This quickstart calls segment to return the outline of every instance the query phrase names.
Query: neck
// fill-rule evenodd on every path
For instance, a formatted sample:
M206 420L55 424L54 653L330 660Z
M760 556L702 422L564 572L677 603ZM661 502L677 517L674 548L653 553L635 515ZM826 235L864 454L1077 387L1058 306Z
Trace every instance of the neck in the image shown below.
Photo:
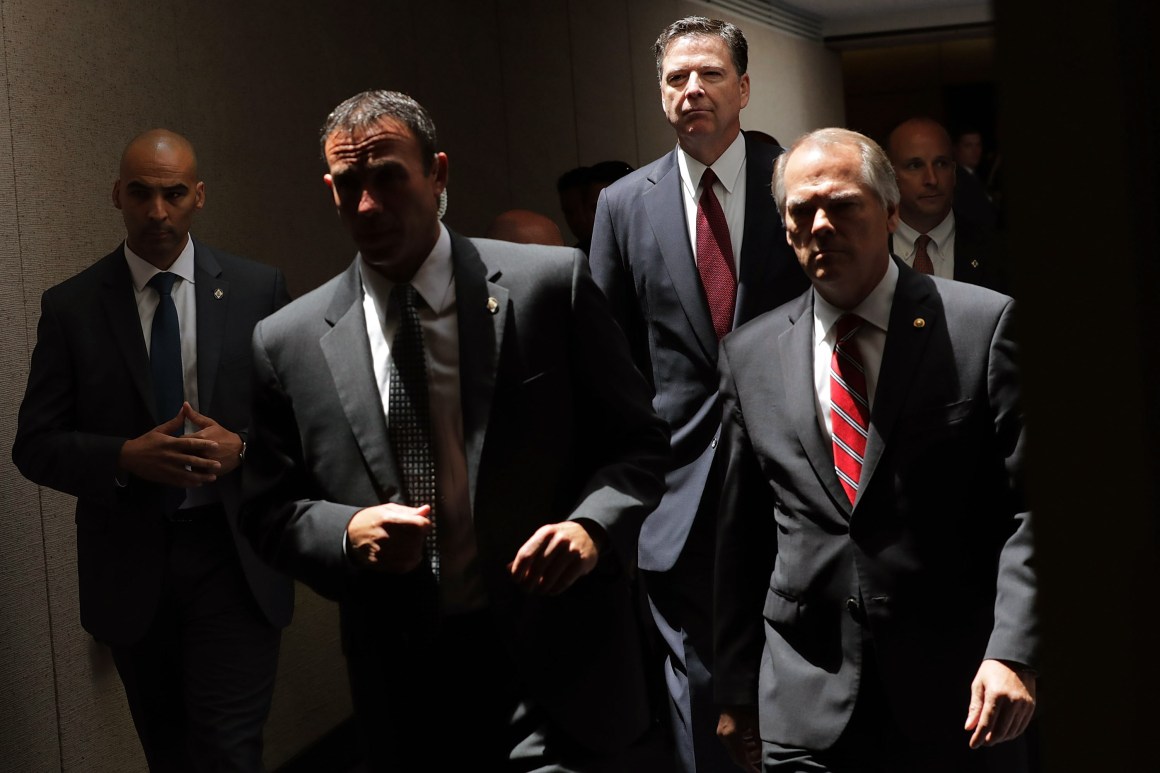
M739 126L731 128L724 136L716 137L701 137L690 135L678 135L678 142L681 148L690 156L706 166L711 166L731 145L737 137L740 131Z

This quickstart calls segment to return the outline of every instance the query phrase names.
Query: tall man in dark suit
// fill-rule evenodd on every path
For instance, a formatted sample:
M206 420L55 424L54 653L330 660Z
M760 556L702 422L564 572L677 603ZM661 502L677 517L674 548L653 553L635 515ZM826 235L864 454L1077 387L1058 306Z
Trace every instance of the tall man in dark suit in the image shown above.
M897 125L888 136L887 152L895 170L900 196L898 225L890 241L892 251L917 270L1006 292L1001 263L1000 245L993 228L961 215L955 203L957 171L949 135L942 125L928 118L911 118Z
M274 269L221 252L189 237L189 225L206 200L193 149L184 137L158 129L136 137L124 150L112 200L125 219L126 243L80 274L45 292L27 389L20 411L13 460L29 480L77 496L78 558L81 623L95 638L110 645L151 770L260 771L263 732L272 694L281 629L289 622L293 604L291 582L261 563L235 529L250 407L250 334L256 321L289 301L281 273Z
M655 51L663 108L677 136L678 148L606 189L599 203L590 257L592 269L630 343L635 362L652 386L654 408L671 425L673 458L667 474L665 497L641 530L639 563L655 621L666 647L665 673L681 771L720 771L731 765L715 735L717 713L712 701L710 608L716 487L710 472L718 444L720 417L716 366L719 338L737 325L799 294L807 285L786 244L768 186L774 160L781 149L742 135L739 112L748 104L747 43L740 29L730 23L690 16L670 24L656 40Z
M1020 737L1034 710L1038 642L1030 515L1023 497L1021 459L1023 432L1015 367L1011 299L983 288L920 274L889 254L885 242L897 219L898 193L891 165L877 144L854 132L826 128L801 138L776 165L774 186L789 238L814 289L726 337L720 357L727 464L719 517L715 622L720 732L743 767L792 771L960 771L1021 769L1022 743L1000 743ZM744 743L746 729L759 726L763 749Z
M630 584L640 523L660 496L668 433L649 406L647 386L632 364L625 343L578 250L463 238L441 225L436 208L447 179L448 158L437 150L434 125L426 111L406 94L374 90L354 96L334 109L322 131L327 186L360 252L347 270L259 325L253 339L258 376L253 443L247 468L245 525L264 557L340 603L352 695L370 765L379 770L649 771L649 718L638 623Z

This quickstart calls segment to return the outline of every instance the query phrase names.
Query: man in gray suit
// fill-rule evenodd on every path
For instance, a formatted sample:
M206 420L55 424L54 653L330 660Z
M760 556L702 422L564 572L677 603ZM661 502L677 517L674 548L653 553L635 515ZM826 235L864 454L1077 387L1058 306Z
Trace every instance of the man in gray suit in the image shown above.
M899 195L890 163L877 145L855 132L826 128L801 138L776 165L774 187L788 236L814 289L726 337L720 358L727 465L719 518L715 620L717 652L716 695L724 708L718 730L743 768L796 771L935 771L1020 770L1025 762L1020 736L1034 712L1038 642L1030 513L1023 497L1021 458L1023 431L1012 337L1012 300L992 291L915 272L886 251L887 237L896 224ZM762 749L744 741L752 727L759 727Z
M599 201L590 254L591 270L628 337L636 365L649 379L657 412L671 426L673 458L666 476L665 496L642 530L638 560L653 616L665 646L664 668L680 771L723 771L731 765L715 734L717 715L711 688L712 657L710 601L717 482L711 472L718 445L720 418L716 366L719 338L737 325L798 295L807 285L785 241L769 188L773 161L782 150L741 133L740 112L748 103L747 42L735 25L698 16L676 21L661 32L654 47L662 103L679 145L671 152L605 189Z
M292 583L260 561L236 527L250 410L250 336L256 321L288 302L284 279L277 269L224 253L190 237L189 225L206 200L194 150L186 138L164 129L138 135L124 150L112 197L125 222L126 242L81 273L46 291L13 451L15 464L28 479L75 496L81 624L98 640L109 644L149 766L154 771L261 771L262 731L272 698L281 628L289 623L293 607ZM160 326L168 306L173 327ZM167 279L164 295L155 283ZM169 374L172 389L160 389Z
M647 386L630 361L626 344L578 250L463 238L441 225L436 211L449 169L428 113L408 95L373 90L348 99L332 112L322 131L327 186L360 252L347 270L264 322L253 334L256 372L255 433L247 463L247 528L262 556L339 603L352 692L369 764L376 770L651 770L653 755L638 622L630 584L640 523L660 496L668 433L649 406Z

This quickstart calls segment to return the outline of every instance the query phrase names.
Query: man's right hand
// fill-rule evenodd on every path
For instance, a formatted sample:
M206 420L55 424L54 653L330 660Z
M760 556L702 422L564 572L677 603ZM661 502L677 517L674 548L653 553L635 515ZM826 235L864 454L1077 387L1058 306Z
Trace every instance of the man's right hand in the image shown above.
M720 713L717 734L720 740L724 743L732 761L742 769L751 773L761 773L761 744L758 732L758 716L755 708L744 706L722 708Z
M431 527L429 516L431 509L430 505L414 508L392 503L388 503L363 509L355 513L347 527L347 546L349 555L358 565L379 571L394 573L405 573L414 569L421 563L427 533Z
M121 448L118 459L118 470L149 481L182 488L197 487L216 480L221 464L205 457L217 448L217 443L210 440L187 436L175 437L174 433L183 431L185 416L183 410L173 418L138 437L126 441Z

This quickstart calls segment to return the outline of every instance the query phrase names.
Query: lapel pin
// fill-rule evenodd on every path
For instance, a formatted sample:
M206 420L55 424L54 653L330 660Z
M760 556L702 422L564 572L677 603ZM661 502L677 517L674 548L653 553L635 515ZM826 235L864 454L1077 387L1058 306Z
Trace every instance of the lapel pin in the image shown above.
M487 310L493 315L497 313L499 308L499 304L496 298L490 296L487 301Z
M224 295L224 291L220 288L216 288L213 294L216 299L220 300Z
M969 261L972 268L978 268L979 265L978 260L974 260Z
M925 318L919 317L914 319L913 324L916 329L921 329L925 327L926 323Z

